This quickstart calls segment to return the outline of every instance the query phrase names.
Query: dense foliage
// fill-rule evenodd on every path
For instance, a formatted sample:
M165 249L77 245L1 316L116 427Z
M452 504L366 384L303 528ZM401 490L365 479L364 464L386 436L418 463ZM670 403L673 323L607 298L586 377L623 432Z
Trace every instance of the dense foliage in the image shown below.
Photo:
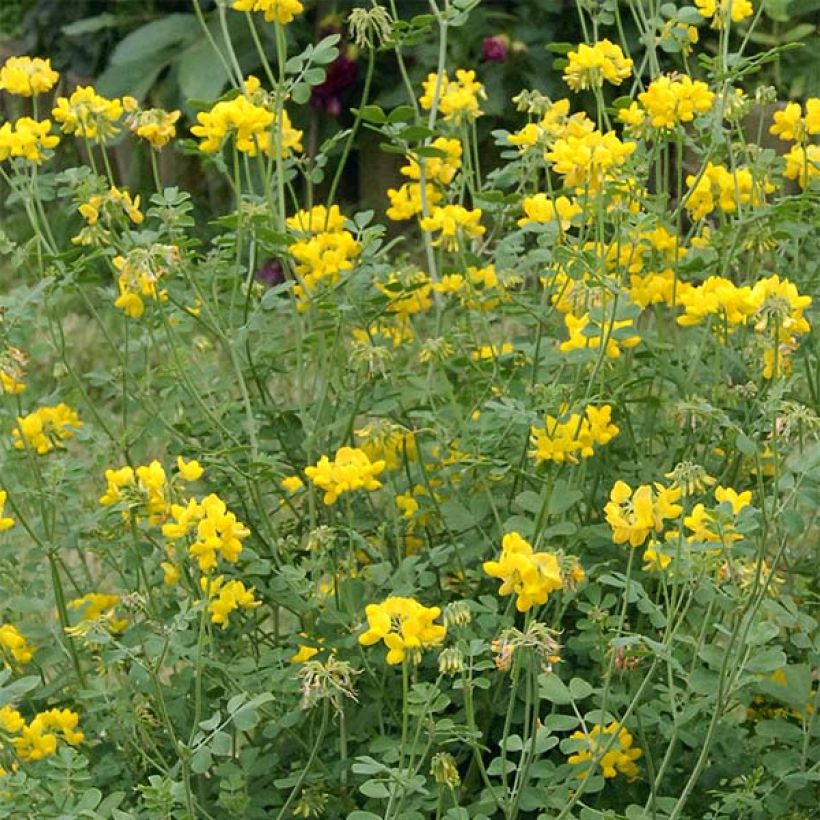
M0 68L8 118L0 124L0 179L10 217L0 237L4 286L0 305L0 816L128 818L284 817L373 818L810 818L820 796L817 588L820 359L811 313L820 275L820 97L780 103L764 72L790 50L779 42L761 52L764 11L748 0L696 0L695 6L578 3L578 43L552 46L549 79L515 91L484 83L464 44L476 11L469 0L440 0L411 20L377 4L351 10L339 27L300 47L301 0L233 0L169 18L223 84L164 108L151 98L158 28L124 39L111 59L140 87L70 86L45 55L10 57ZM399 159L398 176L372 209L339 203L352 150L367 143ZM343 105L328 84L349 46L366 68L344 128L320 134L304 111ZM212 183L193 198L183 185L193 166ZM509 52L511 40L482 43L485 63ZM398 79L388 93L376 65L389 60ZM162 47L177 67L185 52L170 35ZM416 48L435 63L417 77Z

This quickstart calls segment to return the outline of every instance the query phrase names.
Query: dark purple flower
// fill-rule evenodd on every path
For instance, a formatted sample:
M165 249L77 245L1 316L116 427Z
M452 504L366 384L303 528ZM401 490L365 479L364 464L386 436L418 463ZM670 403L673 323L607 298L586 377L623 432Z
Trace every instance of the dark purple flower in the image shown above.
M342 110L341 94L355 83L358 76L358 64L343 53L328 67L325 81L312 89L310 101L314 107L327 113L331 116L338 116Z
M284 271L280 261L276 259L269 259L263 266L256 271L254 275L257 280L266 284L271 287L281 284L285 281Z
M494 62L504 62L507 58L509 51L510 41L507 35L501 33L500 35L486 36L482 42L482 57L485 61Z

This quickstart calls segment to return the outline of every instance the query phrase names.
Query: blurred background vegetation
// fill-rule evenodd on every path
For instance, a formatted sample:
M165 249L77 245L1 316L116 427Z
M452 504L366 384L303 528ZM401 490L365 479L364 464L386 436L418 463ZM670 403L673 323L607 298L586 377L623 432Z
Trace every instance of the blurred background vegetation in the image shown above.
M227 89L227 77L196 17L192 0L2 0L0 7L0 62L12 53L48 57L63 76L57 93L65 94L75 85L93 83L101 93L111 96L131 94L147 105L182 110L181 131L185 133L198 112ZM497 128L516 129L522 121L509 100L523 88L536 89L555 98L568 94L553 63L558 55L546 47L555 43L576 43L583 40L575 0L483 0L472 10L465 25L450 30L450 64L475 69L490 96L478 125L488 162L496 156L490 133ZM366 60L346 38L345 20L350 9L366 2L305 1L306 13L286 29L292 52L333 32L342 35L339 58L327 68L326 80L313 88L310 106L300 106L295 125L305 131L305 150L312 156L323 143L351 124L350 108L360 105ZM780 100L820 95L820 0L764 0L763 14L750 37L749 50L758 52L793 44L765 63L746 86L751 93L756 85L774 85ZM359 207L385 208L385 188L397 185L400 158L378 151L378 140L362 128L345 174L340 200ZM227 193L215 177L204 176L179 145L162 152L163 180L190 189L199 205L213 213ZM369 101L388 109L406 101L394 53L387 49L379 53ZM124 140L114 154L120 182L136 193L150 194L151 182L146 159L132 141ZM416 90L436 62L434 38L424 36L424 25L419 25L404 51L410 77ZM262 73L243 14L224 15L244 73ZM430 11L426 0L381 0L404 20L421 19ZM606 27L614 21L616 0L583 0L584 7ZM216 0L198 0L205 20L217 42L222 42ZM701 25L698 52L712 54L717 46L716 33ZM636 31L630 29L628 3L620 1L627 37L638 46ZM685 3L660 4L660 13L671 19ZM0 93L0 115L15 115ZM274 53L271 36L264 45Z

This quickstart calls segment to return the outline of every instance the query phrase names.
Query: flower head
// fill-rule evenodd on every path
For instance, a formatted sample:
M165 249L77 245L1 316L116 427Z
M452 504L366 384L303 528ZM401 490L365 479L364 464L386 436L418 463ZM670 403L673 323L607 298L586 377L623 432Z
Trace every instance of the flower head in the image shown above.
M359 636L359 643L369 646L383 640L388 649L386 660L391 665L401 663L407 658L414 661L419 661L423 651L441 644L446 636L447 627L433 622L441 615L440 607L425 607L413 598L390 596L381 603L368 605L365 610L369 628Z
M8 58L0 70L0 90L4 90L11 94L28 97L47 92L55 85L59 78L59 74L51 68L50 59L32 58L25 56Z

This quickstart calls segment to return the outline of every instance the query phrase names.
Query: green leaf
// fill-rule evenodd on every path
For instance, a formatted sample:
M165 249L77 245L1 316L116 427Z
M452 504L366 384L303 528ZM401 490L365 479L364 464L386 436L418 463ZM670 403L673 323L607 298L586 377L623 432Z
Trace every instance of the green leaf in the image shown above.
M212 764L212 756L209 748L203 747L193 754L190 763L191 771L197 774L202 774L210 768Z
M175 13L151 22L129 33L115 48L111 56L110 64L120 66L131 63L143 62L143 70L151 65L153 57L170 46L175 46L182 42L188 42L198 35L199 29L195 15ZM132 75L132 84L135 77L139 77L141 72Z
M371 779L366 781L359 786L359 790L368 797L376 799L384 799L389 798L390 792L385 783L381 781Z
M64 36L71 37L94 33L103 29L116 27L119 21L116 15L108 12L80 19L61 27L60 31Z
M168 64L173 55L169 52L164 60L159 59L152 61L150 66L146 68L144 61L140 60L125 64L110 64L98 79L96 83L97 90L106 97L117 97L127 94L139 100L144 99L161 72Z
M541 697L553 703L560 705L569 704L572 699L571 693L561 679L555 673L546 673L539 676L539 693Z
M569 686L569 691L572 697L576 701L580 701L591 695L594 690L592 686L586 681L576 677L571 679Z
M220 96L228 80L228 76L222 61L217 57L211 44L203 37L184 50L179 60L177 77L182 98L186 100L202 99L207 100L215 99Z
M357 111L354 108L354 113L359 113L361 117L364 121L370 122L378 124L383 124L387 122L387 117L382 109L377 105L366 105Z

